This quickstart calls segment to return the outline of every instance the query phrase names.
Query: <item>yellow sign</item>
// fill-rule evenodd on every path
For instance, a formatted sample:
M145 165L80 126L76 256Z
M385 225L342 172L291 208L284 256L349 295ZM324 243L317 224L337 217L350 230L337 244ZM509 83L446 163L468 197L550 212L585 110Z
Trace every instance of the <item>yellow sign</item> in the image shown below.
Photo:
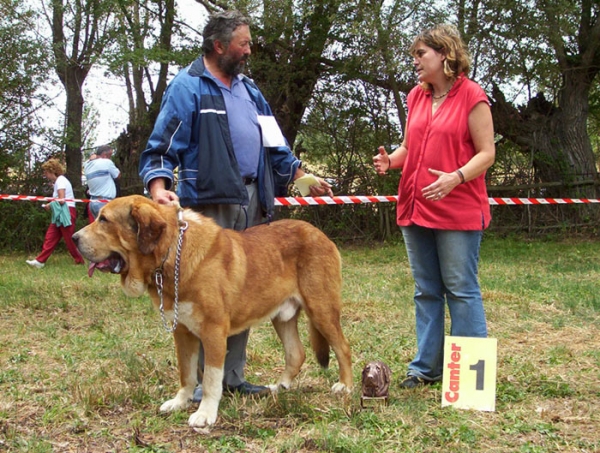
M450 405L462 409L473 409L485 411L495 411L497 359L497 339L490 338L457 337L445 336L444 363L442 393L442 407Z

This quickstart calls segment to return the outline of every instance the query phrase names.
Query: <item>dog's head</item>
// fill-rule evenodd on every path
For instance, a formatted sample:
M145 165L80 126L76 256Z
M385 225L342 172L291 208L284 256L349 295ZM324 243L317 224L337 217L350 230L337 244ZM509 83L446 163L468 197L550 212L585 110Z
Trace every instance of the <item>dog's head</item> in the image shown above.
M369 397L387 397L388 395L389 386L391 379L391 371L387 364L381 361L375 361L367 364L362 371L362 396Z
M160 205L142 196L135 195L113 199L101 209L96 220L73 235L73 239L82 255L91 262L89 274L91 276L95 269L105 272L121 274L123 288L126 294L134 297L139 296L145 292L152 270L156 269L168 251L170 237L177 228L177 220L176 207Z

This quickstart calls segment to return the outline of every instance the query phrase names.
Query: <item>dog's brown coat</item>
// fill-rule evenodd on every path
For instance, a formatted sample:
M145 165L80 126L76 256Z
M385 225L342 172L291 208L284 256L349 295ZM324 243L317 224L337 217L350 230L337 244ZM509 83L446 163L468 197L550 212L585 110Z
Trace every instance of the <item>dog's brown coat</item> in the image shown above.
M226 352L226 338L270 318L284 346L286 367L278 383L272 389L289 387L304 361L305 355L297 330L297 321L301 307L307 313L311 343L321 366L328 366L330 345L339 361L340 381L332 387L333 392L350 391L352 386L351 352L340 325L341 295L341 260L336 246L318 229L303 221L283 220L237 232L219 227L214 221L189 210L183 210L183 220L189 225L184 234L180 266L178 323L174 335L180 375L180 389L175 398L164 403L160 410L169 411L188 407L196 383L199 343L203 344L205 355L202 402L189 421L190 425L200 427L215 423L222 390L223 365ZM164 304L166 315L173 321L175 257L180 226L177 207L157 204L141 195L114 199L102 209L97 220L75 234L74 238L83 256L96 264L116 255L124 261L120 274L125 294L139 296L148 290L155 306L159 307L160 299L152 275L161 267L164 277Z

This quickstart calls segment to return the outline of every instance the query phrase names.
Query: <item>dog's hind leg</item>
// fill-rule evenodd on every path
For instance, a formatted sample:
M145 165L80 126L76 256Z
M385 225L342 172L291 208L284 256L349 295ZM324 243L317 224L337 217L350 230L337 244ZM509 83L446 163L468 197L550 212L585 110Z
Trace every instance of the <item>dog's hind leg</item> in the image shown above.
M289 389L294 378L298 375L305 360L305 354L303 346L298 333L298 318L300 311L298 310L293 317L285 321L278 317L272 319L273 325L282 343L285 353L285 369L280 378L276 386L271 386L271 391L275 392L280 388Z
M309 333L310 343L318 362L322 368L327 369L329 365L330 359L330 348L329 343L325 337L321 333L314 325L310 320L308 324L309 329Z
M197 375L199 348L200 344L199 340L194 334L189 331L185 325L179 324L173 334L175 343L179 371L180 379L180 388L175 398L167 401L161 405L160 409L163 413L187 408L190 404L194 389L197 384Z
M334 309L324 310L317 316L310 316L309 320L311 332L311 342L317 340L317 347L313 342L313 348L318 347L315 352L320 363L325 366L326 361L321 362L321 355L324 355L324 342L328 343L334 351L339 365L340 379L332 388L332 392L337 393L346 392L350 392L353 386L351 352L349 344L342 331L339 316L339 310Z

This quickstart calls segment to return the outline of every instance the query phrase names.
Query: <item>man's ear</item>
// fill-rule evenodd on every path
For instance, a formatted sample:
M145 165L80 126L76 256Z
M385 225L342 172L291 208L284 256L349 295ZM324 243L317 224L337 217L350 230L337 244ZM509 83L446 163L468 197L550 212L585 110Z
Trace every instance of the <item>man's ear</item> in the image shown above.
M215 40L213 46L214 50L220 55L223 55L227 50L228 45L224 44L223 42L219 40Z
M132 206L131 215L138 226L137 241L140 252L146 255L152 253L158 244L160 237L165 229L167 224L157 208L151 203L137 203Z

